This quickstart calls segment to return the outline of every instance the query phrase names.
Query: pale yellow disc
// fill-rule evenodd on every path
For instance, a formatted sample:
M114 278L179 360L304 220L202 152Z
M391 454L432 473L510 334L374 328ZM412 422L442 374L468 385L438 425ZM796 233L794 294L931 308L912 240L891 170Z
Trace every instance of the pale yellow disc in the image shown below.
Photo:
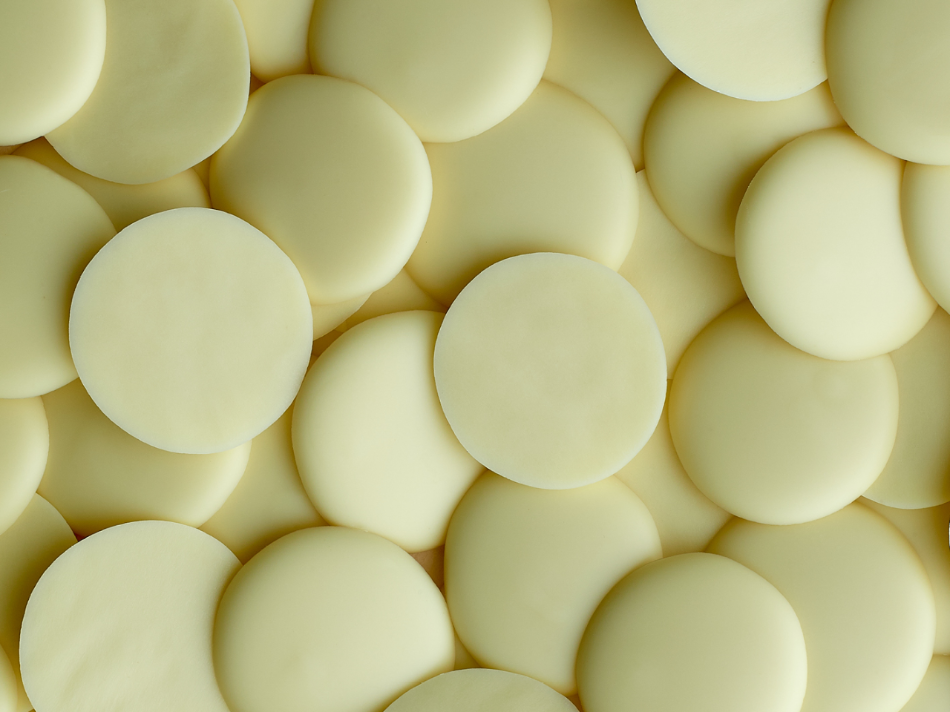
M945 712L950 701L950 657L936 654L933 658L925 676L911 700L902 708L900 712Z
M266 85L252 95L245 118L235 136L214 156L211 168L212 204L247 220L268 235L289 255L303 275L312 303L333 304L366 295L388 283L402 268L419 240L431 202L431 175L422 144L407 125L384 101L359 85L336 78L309 76L284 77Z
M90 96L100 75L106 50L106 7L103 0L7 0L0 5L0 145L22 143L38 137L56 128L75 114Z
M43 573L54 560L76 542L76 538L65 521L55 508L38 495L34 495L32 500L18 520L0 536L0 641L0 645L7 654L17 676L18 693L17 712L28 712L33 708L19 680L19 645L21 625L30 593Z
M865 493L866 497L889 507L910 508L933 507L950 501L950 418L950 341L950 315L938 308L929 322L914 338L890 355L897 373L900 404L897 437L893 451L882 473Z
M8 657L2 648L0 648L0 712L17 712L18 695L17 678L12 665Z
M222 543L195 529L172 522L144 521L112 527L85 539L56 560L43 574L30 596L23 621L20 644L21 666L24 686L36 708L49 712L155 712L229 712L215 681L211 642L216 607L224 588L241 565Z
M311 308L299 273L284 253L262 233L233 215L201 208L183 208L153 215L123 230L88 266L75 290L70 315L70 345L82 382L97 406L122 429L150 445L174 452L201 454L220 452L243 444L270 426L290 405L304 377L312 345Z
M433 352L443 316L428 311L412 311L376 317L346 332L315 362L302 386L293 411L294 449L302 481L318 512L330 522L372 532L388 538L410 552L424 551L443 544L450 517L463 494L483 469L460 445L443 414L433 378Z
M36 397L27 399L0 399L0 533L6 530L23 512L36 492L46 466L49 449L49 428L42 400Z
M823 84L797 97L775 102L752 102L725 96L709 89L680 74L666 85L651 108L644 134L644 159L648 169L648 176L658 204L683 233L701 247L723 255L735 255L735 221L742 197L756 172L774 152L796 137L814 130L842 125L843 121L832 100L827 84Z
M585 634L578 658L577 672L584 712L626 712L634 709L655 712L683 712L690 709L708 712L735 712L745 710L760 712L798 712L805 694L808 666L802 628L790 603L763 578L731 560L702 552L670 557L635 570L614 587L596 611Z
M321 73L348 79L367 87L392 106L424 141L458 141L480 134L506 118L526 100L540 80L551 48L551 11L546 0L400 0L320 0L313 15L310 36L310 61Z
M407 692L387 708L385 712L577 712L569 700L545 685L528 677L499 670L473 669L442 674L427 681Z
M251 73L265 82L289 75L310 73L310 64L308 56L308 35L314 0L235 0L247 35Z
M924 568L908 541L887 520L858 503L815 522L788 526L762 525L734 518L713 541L708 550L744 564L773 584L789 600L801 623L808 655L808 685L801 712L895 712L909 699L920 682L932 657L935 630L934 597Z
M462 500L452 520L446 545L446 589L449 608L461 642L482 665L531 676L565 695L576 691L575 662L580 641L590 618L602 598L629 570L662 556L658 531L646 507L632 491L615 478L569 491L544 490L517 484L489 472L481 477Z
M871 485L886 463L894 445L898 424L898 382L894 367L888 355L855 362L828 361L795 349L772 332L746 301L714 320L688 348L673 379L669 409L671 433L678 454L693 483L715 503L739 517L769 524L792 524L813 520L833 513L856 499Z
M950 309L950 273L945 267L950 261L950 167L924 165L907 163L904 170L901 197L902 218L908 247L913 264L923 283L936 300L945 310Z
M914 272L904 239L900 212L901 162L866 143L845 128L833 128L801 136L780 150L757 172L742 201L736 222L736 255L740 276L750 300L772 329L795 347L826 359L859 360L890 352L907 342L930 320L936 305Z
M436 344L434 363L436 385L448 422L464 447L487 468L524 485L554 489L577 487L607 478L632 459L650 437L660 417L666 390L665 357L659 331L643 299L623 278L602 265L576 256L539 253L507 259L488 268L469 284L448 311Z
M368 295L362 295L346 301L333 304L311 304L312 313L313 335L315 340L338 328L341 324L356 313L368 299Z
M666 354L667 372L671 378L684 351L704 326L721 313L745 297L734 259L708 251L685 237L661 210L654 197L645 172L637 173L639 201L639 218L632 247L618 271L640 293L657 322Z
M445 307L438 302L421 289L408 274L405 270L401 270L387 285L373 293L369 297L358 310L336 328L342 332L373 317L399 312L418 310L445 312Z
M824 29L830 0L636 0L643 21L664 54L684 73L700 84L728 96L755 101L775 101L797 96L818 85L827 77L824 53Z
M158 182L139 185L130 185L105 181L78 170L65 161L43 137L16 149L15 154L36 161L75 183L88 192L106 212L116 229L120 230L138 220L158 212L180 207L210 207L210 200L206 189L195 172L189 169Z
M385 707L405 691L431 677L453 669L454 637L444 599L422 568L397 546L373 534L337 527L318 527L289 534L262 550L234 578L221 601L214 633L215 664L219 682L232 712L374 712Z
M658 48L646 29L634 3L627 0L550 0L553 28L551 51L543 76L550 81L569 89L603 113L623 139L637 168L643 168L642 140L645 122L652 103L675 69Z
M77 377L70 353L67 330L70 299L82 271L95 254L116 233L110 220L92 197L79 187L45 167L20 156L0 156L0 344L0 398L25 398L43 394L60 387Z
M510 118L478 137L452 144L430 144L426 146L433 177L433 204L422 238L406 269L421 288L448 306L468 282L489 265L515 255L543 251L575 254L617 269L629 251L637 214L635 175L627 148L609 122L594 108L570 92L543 80L535 92Z

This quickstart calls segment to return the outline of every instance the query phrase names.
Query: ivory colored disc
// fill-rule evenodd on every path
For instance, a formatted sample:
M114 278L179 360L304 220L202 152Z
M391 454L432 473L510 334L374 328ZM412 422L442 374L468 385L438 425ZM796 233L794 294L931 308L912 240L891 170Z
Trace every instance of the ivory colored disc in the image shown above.
M46 136L57 152L78 169L102 179L129 184L150 183L174 176L212 154L232 135L240 123L247 103L249 68L247 43L240 15L232 0L105 0L108 21L106 52L100 78L88 100L71 119Z
M757 172L742 201L736 222L736 255L740 275L750 300L772 329L794 346L821 357L839 360L860 360L897 350L925 326L936 306L913 270L903 234L900 210L902 162L870 146L848 130L835 128L804 135L781 149Z
M337 527L319 527L289 534L262 550L234 577L220 604L214 635L215 666L220 684L232 712L371 712L381 710L409 688L453 667L454 637L444 599L423 569L396 545L369 533Z
M771 582L788 600L800 619L808 655L808 686L801 712L894 712L910 698L924 674L933 652L935 624L933 594L924 568L908 541L886 520L858 503L815 522L789 526L771 526L733 519L709 546L709 551L737 560Z
M29 504L43 476L49 450L49 430L46 415L41 398L25 399L0 399L0 534L13 524Z
M23 143L43 135L65 122L76 113L92 93L100 74L106 49L106 7L103 0L13 0L0 4L0 95L3 99L0 109L0 145Z
M322 0L314 13L310 33L310 55L313 66L324 73L357 82L377 94L404 118L423 141L458 141L480 134L506 118L524 102L539 83L551 48L551 11L546 0L401 0Z
M364 296L388 283L402 268L420 238L431 200L431 176L424 149L407 124L381 99L357 84L328 77L292 76L269 83L252 95L244 122L231 140L214 156L211 169L212 204L245 219L273 239L298 266L314 304L332 304Z
M385 712L577 712L569 700L545 685L528 677L499 670L481 669L472 669L445 673L429 680L407 692L387 708Z
M644 22L659 47L676 67L702 85L728 96L755 101L775 101L799 95L823 82L827 75L824 54L825 21L831 0L774 0L764 3L759 0L636 0Z
M616 131L598 111L572 93L544 80L522 107L495 128L465 142L426 145L433 176L433 205L421 240L406 268L410 275L427 292L448 306L470 280L491 264L515 255L545 251L580 255L616 270L628 252L637 218L635 175L628 151Z
M83 269L96 253L116 233L109 219L93 198L78 186L31 160L15 156L0 157L0 344L0 398L26 398L53 391L77 377L70 353L67 330L70 297Z
M950 309L950 276L944 266L950 262L950 167L924 165L907 163L904 170L901 197L901 209L907 244L913 264L921 280L936 300L945 310Z
M443 316L422 310L379 316L346 332L315 362L303 384L294 408L293 425L294 450L303 483L318 512L332 523L372 532L388 538L410 552L426 551L442 544L455 506L483 468L460 446L441 409L433 375L433 352Z
M43 574L30 597L24 617L20 645L23 683L37 709L53 712L122 712L133 706L136 712L228 712L216 683L211 653L211 640L216 607L223 590L240 565L224 545L196 529L171 522L143 521L110 528L87 538L56 560Z
M263 234L235 216L207 209L183 208L154 215L128 227L90 262L76 289L70 313L70 347L83 384L96 404L116 425L147 444L174 452L204 454L229 450L251 439L272 424L290 405L305 374L312 343L311 311L303 281L287 256Z
M17 677L6 653L0 647L0 712L16 712L17 708L18 698Z
M511 258L490 267L470 283L448 311L438 337L434 358L435 381L446 417L463 446L488 469L524 485L553 489L579 487L608 477L628 462L646 443L660 418L666 390L665 357L659 331L643 299L621 276L594 262L570 255L539 253Z
M684 351L699 332L715 317L745 297L734 259L710 252L685 237L661 210L654 197L645 172L637 173L639 201L639 218L632 247L618 271L640 293L657 322L666 355L667 373L672 376Z
M311 304L312 313L313 335L315 340L334 330L359 310L368 299L368 295L362 295L346 301L333 304Z
M419 310L439 312L444 313L446 309L418 286L405 270L401 270L389 284L373 293L359 309L339 326L337 330L344 331L373 317L399 312Z
M950 657L935 654L923 680L911 699L901 710L901 712L945 712L950 696Z
M288 75L310 73L310 64L308 56L308 37L311 15L314 5L313 0L235 0L247 35L251 73L266 82Z
M629 574L610 592L595 612L581 645L577 669L581 700L586 712L623 712L642 709L658 712L755 710L759 712L798 712L805 694L808 667L802 628L790 603L768 582L745 567L720 556L692 552L649 564Z
M543 490L518 484L486 472L463 498L452 520L446 545L446 590L449 607L460 641L483 666L516 672L537 679L565 695L576 691L575 662L580 641L590 618L602 598L629 570L662 556L658 531L646 507L632 491L615 478L569 491Z
M773 153L796 137L808 132L844 124L824 83L797 97L775 102L754 102L732 98L706 88L683 75L676 75L664 88L651 108L644 135L644 156L652 189L659 205L681 231L698 245L721 255L734 255L736 215L746 189L758 170Z

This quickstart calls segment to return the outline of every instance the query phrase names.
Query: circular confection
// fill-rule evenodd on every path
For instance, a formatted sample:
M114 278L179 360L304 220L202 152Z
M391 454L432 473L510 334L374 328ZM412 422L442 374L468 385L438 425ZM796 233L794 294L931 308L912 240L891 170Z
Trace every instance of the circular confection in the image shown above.
M541 79L550 52L552 32L551 11L545 0L403 0L323 0L313 15L310 36L310 62L323 73L347 79L367 87L394 108L425 142L455 142L480 134L505 119L526 100Z
M905 706L901 708L901 712L944 712L947 702L947 691L950 687L950 657L943 655L934 655L926 674L917 690Z
M566 695L576 692L575 665L578 647L591 615L607 592L633 568L662 557L660 541L652 516L636 495L615 477L584 487L565 491L545 490L517 484L491 473L484 474L464 497L452 519L445 549L446 593L455 629L464 646L481 665L527 675Z
M671 432L679 458L694 484L714 502L736 516L769 524L797 524L829 515L855 500L874 482L890 457L898 429L898 381L892 361L887 355L854 362L829 361L795 349L770 330L748 302L743 302L713 321L688 348L672 381L669 410Z
M774 101L794 97L820 84L827 76L824 53L825 22L831 0L776 0L766 3L754 0L637 0L638 9L648 30L662 51L678 69L700 84L728 96L753 101Z
M287 75L310 73L311 69L308 54L308 33L314 4L313 0L235 0L242 19L247 36L251 73L265 83Z
M626 146L610 123L593 107L569 91L543 80L531 97L509 118L486 133L459 143L426 145L434 186L432 206L421 240L405 268L421 288L448 306L467 283L488 266L511 256L544 251L574 254L617 269L629 251L638 213L635 173Z
M0 398L16 399L42 395L75 380L77 374L70 354L67 330L70 298L82 271L98 250L116 234L107 215L90 195L73 183L34 161L17 156L0 156L0 344Z
M274 240L298 266L313 304L334 304L364 296L388 283L402 268L420 239L432 197L431 173L423 146L403 119L379 97L355 83L324 76L294 75L268 83L252 95L242 126L214 157L211 167L212 205L242 217Z
M722 255L735 255L735 221L742 198L752 178L769 157L789 141L805 133L843 124L825 83L799 96L776 102L753 102L732 98L703 87L680 73L666 85L651 108L644 134L644 153L650 184L659 205L672 222L690 239L701 247Z
M216 682L211 653L211 641L216 607L223 590L240 565L223 544L193 528L170 522L144 521L117 526L88 537L53 562L34 588L25 612L20 641L20 662L24 687L34 707L52 712L81 709L116 709L122 700L133 701L137 712L157 712L174 709L183 712L228 712Z
M576 256L548 253L538 253L509 258L486 269L464 289L447 313L437 340L433 362L436 386L447 419L463 447L488 469L524 485L553 489L576 487L602 480L619 470L645 445L660 418L666 391L666 361L659 331L643 299L625 279L602 265Z
M808 684L802 709L844 712L891 712L901 709L919 685L933 654L935 635L934 596L925 569L907 539L884 518L856 503L828 517L801 525L770 526L733 518L711 543L708 551L726 556L750 568L775 586L785 597L798 615L807 644Z
M274 542L251 559L230 583L221 601L214 633L214 654L218 680L232 712L368 712L382 709L410 688L438 674L452 669L454 658L454 633L442 595L420 565L393 543L369 533L337 527L318 527L295 532Z
M614 587L595 612L581 644L577 668L581 701L586 712L623 712L640 709L658 712L756 710L760 712L799 712L810 672L802 629L793 607L770 583L752 571L724 557L693 552L664 559L635 570Z
M458 442L443 413L433 378L433 352L443 315L426 311L410 311L376 317L347 331L320 356L307 375L294 406L293 423L294 452L302 481L318 512L330 522L380 534L413 553L441 546L455 506L483 469Z
M913 269L904 238L900 206L902 163L860 139L847 129L833 128L806 134L780 149L756 174L742 200L736 223L736 256L740 276L752 304L776 333L795 347L824 359L857 360L888 353L902 346L925 326L936 306Z
M439 675L408 691L387 708L386 712L577 712L572 702L545 685L531 678L505 671L489 669L465 669Z
M305 375L312 345L312 314L305 287L290 259L262 233L233 215L207 209L183 208L153 215L128 227L98 253L82 275L73 297L69 323L69 343L82 383L97 406L120 428L151 446L178 453L207 454L231 449L253 438L276 420L290 405Z
M46 467L50 441L48 423L42 400L36 397L27 399L0 399L0 533L6 530L23 512L35 494Z
M72 117L90 96L100 75L106 50L106 7L103 0L30 0L26 2L5 2L0 5L0 96L4 97L0 109L0 145L13 145L26 142L48 133Z
M6 653L0 647L0 712L17 712L18 696L17 678L12 665Z
M106 0L107 32L105 58L94 90L77 114L46 136L55 149L73 166L96 177L114 182L135 184L155 182L174 175L202 161L216 151L237 129L245 110L248 93L249 65L247 43L241 18L233 0Z
M904 168L901 196L901 208L906 240L913 265L921 280L935 300L946 310L950 310L950 274L941 267L950 261L950 167L925 165L909 163Z

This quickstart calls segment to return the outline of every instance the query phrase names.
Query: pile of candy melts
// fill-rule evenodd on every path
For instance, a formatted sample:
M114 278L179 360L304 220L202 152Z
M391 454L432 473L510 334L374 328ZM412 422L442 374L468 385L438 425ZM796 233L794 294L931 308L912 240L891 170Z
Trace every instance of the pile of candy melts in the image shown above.
M950 2L933 0L0 0L0 712L867 712L949 712L950 680Z

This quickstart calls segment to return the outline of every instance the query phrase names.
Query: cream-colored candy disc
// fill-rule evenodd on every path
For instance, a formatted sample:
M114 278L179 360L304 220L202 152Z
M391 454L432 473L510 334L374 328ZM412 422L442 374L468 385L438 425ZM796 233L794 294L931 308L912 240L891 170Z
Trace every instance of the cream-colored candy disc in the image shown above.
M440 312L445 313L445 307L431 297L418 286L405 270L402 270L390 283L373 293L357 311L336 328L342 332L356 325L374 317L399 312L419 310Z
M933 658L925 676L911 700L902 708L900 712L945 712L950 696L950 657L936 654Z
M585 627L601 599L631 569L661 557L660 538L648 510L636 495L615 478L568 491L552 491L523 486L487 472L464 497L451 521L446 547L446 588L449 607L456 630L463 644L482 665L528 675L567 695L576 691L575 658Z
M506 118L525 101L540 81L551 47L551 11L546 0L404 0L321 0L314 13L310 33L310 62L323 73L355 81L379 95L403 117L423 141L458 141L480 134Z
M671 434L682 464L696 486L715 503L739 517L769 524L794 524L823 517L842 508L860 496L881 472L893 448L898 425L898 382L894 367L887 355L855 362L828 361L795 349L772 332L748 302L742 302L710 324L688 348L673 379L669 407Z
M270 82L252 95L244 121L234 137L215 155L211 169L212 203L218 208L240 216L267 234L291 257L304 278L312 302L319 304L332 304L364 296L388 283L401 270L420 238L431 200L431 176L423 147L408 125L381 99L357 84L329 77L293 76Z
M311 309L300 274L284 253L262 233L236 217L208 209L184 208L156 214L127 228L96 255L83 274L76 289L70 313L70 345L82 382L97 406L123 430L154 447L182 453L205 454L229 450L253 438L275 421L290 405L305 374L312 344Z
M577 669L581 701L586 712L625 712L629 710L731 712L746 710L761 712L799 712L805 692L808 671L802 628L790 603L767 581L741 565L720 556L692 552L649 564L628 575L608 594L595 613L581 645Z
M907 540L886 520L858 503L815 522L789 526L768 526L734 518L712 542L708 551L730 557L764 577L787 598L798 615L805 638L808 658L808 686L801 712L895 712L910 698L924 674L932 656L935 630L934 597L923 566Z
M92 93L100 74L106 49L106 8L103 0L13 0L0 4L0 97L0 145L22 143L36 138L56 128L75 114Z
M939 304L946 310L950 310L950 272L945 268L950 262L950 167L924 165L909 163L904 168L901 199L902 218L908 247L913 264L922 281Z
M387 708L385 712L577 712L569 700L543 684L528 677L499 670L481 669L471 669L445 673L429 680L407 692Z
M467 286L449 309L437 340L434 361L435 382L448 422L464 447L488 469L522 484L553 489L577 487L606 478L624 466L646 443L660 418L666 390L665 357L658 328L641 296L623 278L600 264L574 256L539 252L508 259L489 267Z
M50 712L82 711L123 712L133 707L137 712L228 712L216 683L211 653L211 639L217 603L230 578L241 565L222 543L195 529L171 522L141 521L114 527L88 537L57 559L42 576L31 594L24 617L20 642L21 666L24 686L36 708Z
M215 666L220 684L232 712L376 712L410 688L439 673L453 669L454 637L444 599L423 569L394 544L372 534L338 527L319 527L290 534L268 546L247 563L230 584L220 604L214 635Z
M129 184L150 183L174 176L212 154L234 133L244 113L247 101L249 66L247 43L240 15L232 0L106 0L108 27L105 59L96 89L74 117L46 136L57 152L78 169L102 179Z
M664 54L684 73L700 84L728 96L755 101L774 101L797 96L820 84L827 76L824 57L824 28L830 0L727 0L636 0L643 21Z
M434 312L412 311L378 317L347 331L315 363L304 382L295 405L293 419L294 449L302 481L318 512L330 522L372 532L388 538L410 552L424 551L443 544L449 520L463 494L483 469L459 444L442 411L434 382L432 360L442 316Z
M314 4L313 0L235 0L247 34L251 72L265 82L289 75L310 73L310 65L308 54L308 33Z
M913 270L903 234L900 210L902 162L870 146L848 130L835 128L804 135L778 151L756 175L742 200L736 223L736 252L738 268L748 296L770 327L795 347L821 357L840 360L858 360L890 352L910 340L929 320L936 306Z
M599 112L570 92L543 80L527 102L501 124L475 138L453 144L430 144L426 146L433 177L432 208L421 239L406 269L419 286L447 306L480 271L500 260L521 254L545 251L580 255L616 270L629 251L638 210L635 176L629 154L616 131Z
M18 698L17 677L8 657L2 648L0 648L0 712L16 712L17 708Z
M672 376L684 351L702 328L718 315L744 298L744 292L734 260L699 247L682 234L662 211L655 200L645 172L637 173L639 201L639 218L632 247L618 272L640 292L656 321L665 349L668 375Z
M683 75L677 75L666 85L651 108L644 134L644 154L649 180L658 204L680 230L698 245L721 255L735 255L735 216L749 183L766 160L782 146L796 137L814 130L841 125L843 121L835 107L826 83L796 97L776 102L753 102L728 97L706 88Z
M0 398L25 398L43 394L60 387L77 377L69 349L67 330L70 297L83 269L96 252L116 233L109 219L90 195L74 184L31 160L16 156L0 157L0 344Z
M47 419L42 400L36 397L27 399L0 399L0 533L6 530L22 514L34 495L45 470L49 448L49 432Z

